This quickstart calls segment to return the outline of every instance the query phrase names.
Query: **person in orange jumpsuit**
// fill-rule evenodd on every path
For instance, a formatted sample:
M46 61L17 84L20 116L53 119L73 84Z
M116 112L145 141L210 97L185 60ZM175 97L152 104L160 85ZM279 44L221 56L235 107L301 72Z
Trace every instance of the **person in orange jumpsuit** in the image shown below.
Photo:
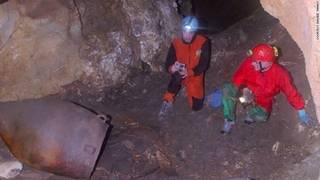
M292 80L289 73L286 69L276 62L277 55L277 49L268 44L259 44L253 48L249 57L244 60L233 76L232 83L224 85L222 100L225 120L222 133L229 133L235 121L235 107L238 100L239 96L244 89L252 94L253 98L253 103L248 110L245 122L249 124L255 121L266 121L272 110L272 105L275 94L276 96L279 92L283 92L292 106L297 110L301 123L308 124L311 120L308 114L306 113L304 100L293 84Z
M163 103L161 109L159 113L160 116L166 114L171 107L175 97L179 91L182 85L185 86L188 99L188 103L192 110L196 111L201 110L203 106L204 96L204 76L205 72L208 68L210 60L210 41L205 37L197 33L199 23L196 17L192 16L186 16L182 21L182 38L174 38L170 47L165 64L165 68L171 74L171 79L168 86L163 98Z

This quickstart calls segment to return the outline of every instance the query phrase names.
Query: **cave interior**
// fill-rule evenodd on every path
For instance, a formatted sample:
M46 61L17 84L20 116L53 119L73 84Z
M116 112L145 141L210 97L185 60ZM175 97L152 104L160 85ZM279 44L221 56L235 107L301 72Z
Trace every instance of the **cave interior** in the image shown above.
M237 112L237 121L230 135L222 135L220 131L223 125L223 114L221 108L212 108L205 106L200 112L192 112L188 106L185 90L181 89L175 100L173 110L164 121L159 121L157 117L162 103L162 96L167 87L170 77L166 71L155 72L147 68L148 64L142 64L143 68L133 68L127 80L115 86L106 88L103 93L104 97L97 102L94 94L79 94L74 89L80 88L90 91L90 87L80 84L74 83L63 92L55 96L80 104L90 109L112 116L113 129L110 134L92 175L92 179L218 179L283 179L288 176L287 171L295 164L300 162L311 154L308 146L318 139L311 135L318 129L310 127L301 126L296 112L289 103L283 92L276 96L273 105L273 110L267 122L247 125L241 120L245 115L246 108L238 105ZM259 43L267 43L277 46L281 53L278 62L289 71L298 90L308 102L306 108L312 117L316 117L310 87L306 76L304 59L301 50L278 20L264 11L258 0L191 0L177 0L179 16L182 17L189 14L196 16L201 21L201 28L199 32L209 38L211 42L211 56L210 67L206 73L205 80L205 92L208 94L231 80L233 74L242 61L247 57L247 51ZM45 173L26 167L28 171L24 171L17 177L24 180L33 177L44 179L59 179L70 178ZM188 10L183 9L183 3L192 3L192 8ZM163 48L162 52L167 52L168 48Z

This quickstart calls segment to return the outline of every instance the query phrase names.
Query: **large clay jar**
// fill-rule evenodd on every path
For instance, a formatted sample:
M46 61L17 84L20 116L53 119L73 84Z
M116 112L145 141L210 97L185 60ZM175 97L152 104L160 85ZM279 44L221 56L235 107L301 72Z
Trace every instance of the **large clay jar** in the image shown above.
M28 100L13 102L0 103L0 135L12 153L17 159L26 164L37 169L43 170L57 174L72 177L89 179L93 171L105 138L109 126L101 117L82 107L67 101L57 100L40 99L38 100Z

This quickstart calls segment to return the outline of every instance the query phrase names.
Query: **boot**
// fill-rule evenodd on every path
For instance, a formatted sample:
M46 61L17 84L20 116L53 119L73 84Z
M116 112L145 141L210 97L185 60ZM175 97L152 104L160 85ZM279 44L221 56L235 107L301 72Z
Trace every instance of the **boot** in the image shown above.
M244 124L245 123L249 125L255 122L256 121L249 116L246 116L244 120Z
M225 119L224 122L223 128L220 132L223 134L229 134L231 131L232 127L235 123L234 122L227 119Z
M168 113L172 108L173 104L172 106L172 102L164 101L163 101L159 114L158 113L159 119L161 119L168 114Z

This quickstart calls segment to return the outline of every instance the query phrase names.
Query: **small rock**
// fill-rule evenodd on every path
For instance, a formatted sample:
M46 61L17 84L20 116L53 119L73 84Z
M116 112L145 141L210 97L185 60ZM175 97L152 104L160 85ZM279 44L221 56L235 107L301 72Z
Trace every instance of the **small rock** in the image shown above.
M274 153L275 154L277 154L279 147L280 143L278 141L273 145L272 150Z
M183 160L186 159L186 152L184 150L180 150L179 153L179 154L182 160L183 158Z
M305 129L305 127L303 125L299 124L298 125L298 132L300 133L304 131Z
M221 164L224 166L228 166L229 164L229 162L227 161L225 161Z
M123 141L122 143L127 149L132 150L133 150L135 146L134 145L131 141L127 140Z
M132 82L127 82L128 85L133 88L134 87L136 86L136 83Z
M238 169L242 168L243 163L242 162L238 162L237 164L236 162L235 168Z
M193 174L190 174L189 177L191 177L193 179L200 179L202 177L198 174L197 173Z
M314 136L318 137L320 133L318 132L320 131L315 130L314 132L313 130L312 136Z
M170 166L171 164L171 163L167 156L161 152L160 151L156 151L156 157L158 161L160 166L162 169Z
M102 102L103 98L104 97L98 97L100 98L96 99L96 102Z
M12 178L20 174L21 171L23 167L22 163L21 163L18 161L8 161L4 162L1 162L0 165L0 177L6 179Z

